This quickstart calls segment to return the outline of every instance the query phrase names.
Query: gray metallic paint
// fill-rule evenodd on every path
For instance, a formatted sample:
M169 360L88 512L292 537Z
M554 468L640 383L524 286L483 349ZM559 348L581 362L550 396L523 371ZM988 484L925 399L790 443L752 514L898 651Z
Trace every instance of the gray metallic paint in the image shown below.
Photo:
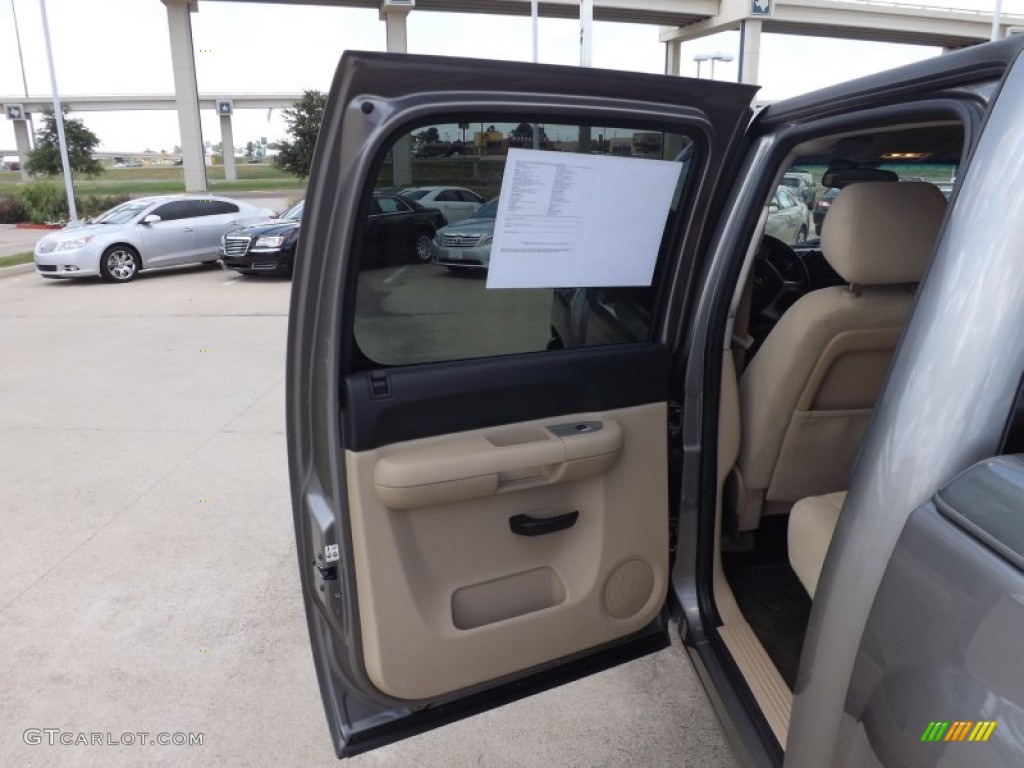
M440 115L535 115L546 120L572 120L584 125L672 126L694 136L702 146L701 189L685 223L684 252L693 250L709 207L708 199L742 127L755 86L705 81L678 81L670 94L665 92L665 78L629 73L490 61L348 52L342 57L328 99L309 184L290 307L286 405L290 475L300 573L317 676L335 748L341 755L355 730L384 730L412 716L422 703L399 702L375 690L363 669L346 506L347 502L339 397L341 372L349 372L356 354L350 330L353 326L355 274L359 267L349 255L383 146L413 123L437 120ZM324 590L311 565L323 545L336 543L340 546L339 579ZM494 683L450 696L448 701L495 687ZM673 270L685 270L689 265L673 264ZM436 717L453 719L442 710ZM382 736L374 746L392 739Z
M702 558L710 555L713 545L712 514L704 518L704 503L713 508L713 497L702 502L702 489L714 487L715 464L701 461L702 452L715 457L716 449L712 442L718 411L717 400L706 393L719 391L716 373L721 370L719 342L725 336L715 326L717 307L724 315L733 292L740 267L734 256L747 248L752 229L757 217L747 215L762 208L773 175L794 146L819 137L868 127L943 119L960 119L970 136L978 131L984 112L984 103L975 89L964 89L961 83L954 99L950 91L927 92L933 98L892 106L835 116L829 108L821 119L804 109L800 114L808 122L782 127L767 119L777 130L765 133L762 126L754 126L752 134L764 133L750 149L712 242L712 262L702 284L686 357L699 363L687 367L683 433L685 458L677 557L673 572L673 587L681 608L686 640L695 664L708 689L717 688L711 698L736 750L747 765L777 765L783 762L782 748L774 755L775 738L763 721L749 692L744 695L745 684L736 669L730 681L726 649L715 647L717 619L713 606L702 605L702 572L710 583L710 564L702 569ZM889 74L890 88L902 90L901 79ZM761 114L770 119L774 106Z
M816 768L835 764L844 758L836 747L860 641L885 570L908 516L959 471L995 452L1024 367L1024 344L1020 344L1024 318L1024 215L1024 186L1020 182L1018 159L1024 156L1024 67L1018 61L1008 75L960 187L953 214L949 217L863 444L816 595L801 660L787 746L786 765L795 768Z
M1019 661L1024 623L1024 574L929 504L912 513L894 551L876 599L857 656L832 765L842 768L862 768L873 765L937 768L986 766L1005 768L1024 765L1024 666ZM921 742L921 736L931 721L998 721L987 742ZM986 504L986 495L978 495L978 502Z

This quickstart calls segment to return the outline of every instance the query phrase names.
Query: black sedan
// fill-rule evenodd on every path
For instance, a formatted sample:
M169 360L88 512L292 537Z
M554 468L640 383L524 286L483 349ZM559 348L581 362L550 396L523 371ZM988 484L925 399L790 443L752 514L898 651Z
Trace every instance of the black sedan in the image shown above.
M389 266L398 263L428 263L431 258L431 242L437 229L448 224L441 211L426 208L399 195L375 193L372 199L363 239L361 266L365 269ZM291 275L295 250L299 234L304 202L299 202L275 220L228 232L222 240L220 254L223 265L244 274Z
M291 275L294 255L299 232L304 203L300 202L287 210L277 219L231 231L223 236L220 249L221 262L225 266L245 274Z

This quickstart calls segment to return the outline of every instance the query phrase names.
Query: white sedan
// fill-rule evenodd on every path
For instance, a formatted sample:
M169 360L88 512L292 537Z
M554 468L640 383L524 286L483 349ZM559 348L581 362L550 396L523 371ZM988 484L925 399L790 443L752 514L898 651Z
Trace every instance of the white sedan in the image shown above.
M79 226L71 226L43 237L36 244L33 257L38 275L48 278L65 278L99 276L110 282L129 282L143 269L195 262L217 262L221 237L230 230L272 218L273 211L226 198L194 195L174 195L142 198L126 202Z
M477 208L486 201L480 195L466 188L445 186L425 186L404 189L398 194L414 201L425 207L441 210L449 224L470 217Z

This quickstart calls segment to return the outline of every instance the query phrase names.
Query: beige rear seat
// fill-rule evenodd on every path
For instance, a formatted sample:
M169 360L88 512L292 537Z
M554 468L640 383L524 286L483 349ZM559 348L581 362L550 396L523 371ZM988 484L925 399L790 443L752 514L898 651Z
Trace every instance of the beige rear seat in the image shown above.
M792 508L788 524L788 555L791 566L810 596L814 596L823 565L846 495L846 490L821 496L808 497L796 502Z

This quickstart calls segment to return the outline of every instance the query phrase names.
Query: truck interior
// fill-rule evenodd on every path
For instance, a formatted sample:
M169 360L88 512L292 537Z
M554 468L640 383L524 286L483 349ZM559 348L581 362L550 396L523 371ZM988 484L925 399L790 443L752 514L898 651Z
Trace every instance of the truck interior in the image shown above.
M791 246L763 234L762 216L733 296L727 336L723 341L723 368L718 429L716 543L712 582L720 635L780 744L785 745L802 644L818 579L842 506L856 456L944 219L947 201L939 185L953 182L964 150L964 127L960 122L945 121L867 129L816 138L794 147L778 173L813 170L825 189L839 188L819 229L808 243Z

